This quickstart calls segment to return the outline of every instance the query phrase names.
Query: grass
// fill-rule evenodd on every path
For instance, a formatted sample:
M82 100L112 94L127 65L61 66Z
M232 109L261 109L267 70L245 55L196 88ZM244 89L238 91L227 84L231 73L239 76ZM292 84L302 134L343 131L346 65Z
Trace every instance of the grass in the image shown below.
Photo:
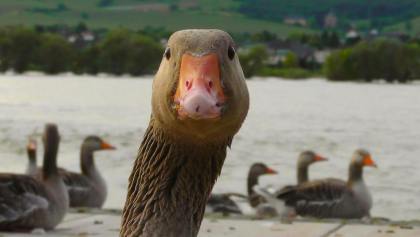
M68 1L46 0L41 1L37 0L2 0L0 4L0 25L10 25L19 24L31 26L37 24L64 24L75 25L83 20L89 27L100 28L105 28L124 27L132 29L140 29L146 26L164 27L168 30L173 31L186 28L219 28L231 32L259 32L263 30L274 32L281 36L287 36L290 32L303 31L308 32L310 29L286 25L279 22L267 21L249 18L232 10L239 6L237 1L231 0L199 0L199 8L194 10L179 10L171 12L141 12L133 10L112 10L96 7L98 1L76 0ZM60 3L64 3L69 9L68 11L43 13L39 13L31 11L34 7L39 8L44 8L53 9ZM144 3L145 1L124 0L122 1L114 1L120 6L133 6Z

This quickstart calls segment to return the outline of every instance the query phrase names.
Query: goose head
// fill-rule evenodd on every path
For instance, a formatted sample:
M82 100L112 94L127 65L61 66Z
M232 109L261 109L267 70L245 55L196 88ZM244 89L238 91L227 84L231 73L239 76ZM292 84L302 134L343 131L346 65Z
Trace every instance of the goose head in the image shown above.
M86 149L92 152L104 150L112 150L116 149L115 147L106 142L101 138L97 136L89 136L87 137L86 137L82 144L82 149Z
M249 96L244 77L235 49L234 41L227 33L219 30L183 30L174 33L169 40L158 71L153 83L152 106L152 116L175 139L181 136L194 142L217 140L226 137L231 137L238 131L247 114L249 103Z

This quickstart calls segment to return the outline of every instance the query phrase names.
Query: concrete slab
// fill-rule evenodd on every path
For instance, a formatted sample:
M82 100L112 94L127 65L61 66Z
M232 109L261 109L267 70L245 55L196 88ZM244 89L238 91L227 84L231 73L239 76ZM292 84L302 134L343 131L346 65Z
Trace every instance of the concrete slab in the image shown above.
M308 223L298 222L291 224L284 224L273 221L249 220L235 220L225 219L219 220L204 219L200 230L199 237L213 237L217 236L238 237L254 237L258 236L271 237L276 237L280 236L285 237L320 237L325 235L339 226L341 224L335 223Z
M258 237L262 236L267 237L353 237L420 237L420 225L414 224L388 224L378 223L371 225L351 222L341 223L341 221L327 221L319 222L316 220L304 220L296 221L292 224L283 224L276 220L260 220L206 217L203 221L198 237ZM31 237L35 236L44 237L49 237L53 236L60 237L118 237L121 218L116 212L98 211L91 211L82 213L71 213L67 214L64 221L54 230L46 233L41 230L37 230L33 233L24 234L22 233L0 233L0 237Z
M341 228L334 233L328 237L356 237L354 236L361 237L420 237L420 228L411 226L386 225L381 226L369 225L358 225L350 224Z

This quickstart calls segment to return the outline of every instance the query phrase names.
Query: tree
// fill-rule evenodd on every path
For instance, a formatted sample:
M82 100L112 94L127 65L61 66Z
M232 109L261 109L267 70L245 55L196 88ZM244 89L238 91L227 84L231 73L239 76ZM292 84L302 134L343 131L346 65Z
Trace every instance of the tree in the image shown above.
M36 49L39 48L41 42L39 34L32 30L26 28L20 27L8 29L4 32L4 37L2 45L2 57L1 62L3 70L12 69L20 73L29 70L33 66L36 55Z
M37 65L38 69L45 72L49 74L54 74L67 71L70 71L72 63L74 62L74 50L71 46L65 39L58 35L54 34L47 33L41 36L41 44L38 50L37 55L38 56Z
M161 58L162 52L163 50L161 46L150 38L146 36L139 35L123 29L119 29L111 31L99 45L99 62L98 62L100 71L118 75L126 73L130 73L134 75L139 75L145 73L149 73L156 68Z
M287 68L294 68L299 67L299 63L298 58L293 52L288 52L285 57L285 59L283 63L283 66Z
M264 45L258 45L249 49L247 52L239 54L239 58L244 72L245 77L249 78L255 75L260 71L262 70L264 66L264 62L268 59L268 53Z

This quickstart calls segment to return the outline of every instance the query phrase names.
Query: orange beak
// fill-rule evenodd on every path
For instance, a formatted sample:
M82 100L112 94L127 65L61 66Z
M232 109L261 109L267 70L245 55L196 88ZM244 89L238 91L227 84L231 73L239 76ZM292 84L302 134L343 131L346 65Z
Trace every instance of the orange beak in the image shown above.
M101 145L101 149L104 150L112 150L116 149L115 147L105 142L102 142Z
M266 174L277 174L278 172L276 170L269 168L266 169Z
M29 141L28 146L27 144L27 149L30 150L36 150L36 146L37 146L35 141Z
M319 161L327 161L328 159L324 157L319 155L315 155L314 160L314 161L318 162Z
M221 111L226 99L224 94L220 77L220 73L219 62L217 54L212 53L201 56L194 56L190 54L184 54L181 60L179 80L174 97L174 101L176 104L177 113L179 119L184 119L188 118L197 120L204 119L213 119L221 117Z
M366 155L363 160L363 165L365 166L369 166L377 168L377 165L376 164L372 159L370 155Z

